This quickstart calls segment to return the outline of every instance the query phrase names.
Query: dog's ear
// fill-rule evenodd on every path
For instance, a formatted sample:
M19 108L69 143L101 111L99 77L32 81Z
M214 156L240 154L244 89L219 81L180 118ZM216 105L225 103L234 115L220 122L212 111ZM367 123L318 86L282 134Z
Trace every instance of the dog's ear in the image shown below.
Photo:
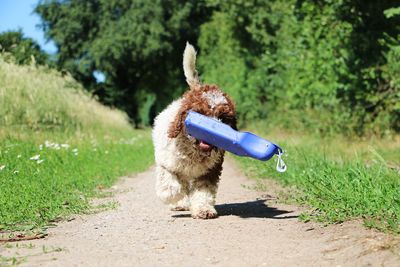
M171 138L176 138L182 131L184 127L184 121L186 117L187 113L186 111L180 110L177 114L175 118L171 123L168 130L168 137Z

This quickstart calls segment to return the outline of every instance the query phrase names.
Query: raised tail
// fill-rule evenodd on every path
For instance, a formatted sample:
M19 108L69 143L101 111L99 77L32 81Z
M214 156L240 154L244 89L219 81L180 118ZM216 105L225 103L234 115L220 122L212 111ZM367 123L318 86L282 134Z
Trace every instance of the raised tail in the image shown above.
M189 84L190 88L194 88L201 84L198 75L195 65L196 61L196 52L193 46L187 42L186 45L183 55L183 68L187 83Z

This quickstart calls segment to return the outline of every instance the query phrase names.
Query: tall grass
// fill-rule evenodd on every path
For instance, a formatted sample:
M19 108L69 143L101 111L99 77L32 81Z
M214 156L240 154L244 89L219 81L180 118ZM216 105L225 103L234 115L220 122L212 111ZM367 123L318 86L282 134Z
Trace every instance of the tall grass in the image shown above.
M149 131L136 131L130 125L127 117L123 112L105 107L99 103L68 75L63 75L56 71L45 67L15 65L12 61L0 55L0 239L4 230L17 230L36 229L71 214L85 212L91 209L90 198L99 195L100 189L110 186L120 176L145 170L154 161Z
M238 158L242 166L248 174L260 178L270 178L275 179L287 185L295 185L302 193L292 198L311 207L311 212L301 215L306 219L314 219L325 222L332 223L358 218L363 218L366 225L375 228L400 233L400 139L396 137L392 139L383 140L371 138L367 140L351 140L339 136L322 139L317 136L309 136L304 134L281 132L275 130L271 132L261 131L257 133L279 144L286 150L285 161L288 166L287 172L282 174L275 172L275 162L261 162L245 158Z
M20 66L8 61L4 56L0 56L0 126L2 130L15 128L18 129L24 128L36 130L39 129L52 129L64 131L89 130L99 128L129 128L127 117L123 112L111 109L102 105L87 93L83 90L82 86L78 83L68 74L62 74L53 69L42 66L29 65Z

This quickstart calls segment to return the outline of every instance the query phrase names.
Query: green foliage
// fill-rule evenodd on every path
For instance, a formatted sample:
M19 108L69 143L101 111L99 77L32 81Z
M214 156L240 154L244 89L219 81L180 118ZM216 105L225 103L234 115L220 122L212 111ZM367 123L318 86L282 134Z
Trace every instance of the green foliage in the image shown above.
M238 107L242 118L255 118L252 116L252 109L245 108L247 104L257 100L257 95L252 94L245 84L248 76L244 54L239 43L233 36L235 32L233 28L234 24L230 19L228 14L220 13L214 13L212 20L207 23L202 25L201 29L203 33L199 40L200 47L205 47L201 51L199 64L201 68L200 73L204 73L202 79L207 82L223 85L223 89L238 103ZM206 71L209 69L214 71Z
M400 21L398 0L369 1L339 0L305 1L301 0L277 1L234 0L172 1L163 0L153 1L136 0L112 1L87 0L83 1L42 0L34 10L43 18L42 26L48 37L53 39L58 47L57 61L60 68L65 69L92 91L106 104L123 108L138 126L149 124L156 114L185 89L181 67L182 51L187 40L199 45L199 65L201 77L206 83L216 83L229 93L236 101L241 124L267 117L273 124L289 128L294 127L326 135L338 133L364 135L368 134L389 135L400 130L400 100L399 71ZM95 83L94 70L105 74L105 83Z
M388 18L390 18L400 15L400 7L396 7L398 8L390 8L384 11L384 15Z
M397 36L393 37L389 35L385 35L381 42L383 46L387 47L387 51L384 52L385 62L381 67L381 74L386 86L384 91L383 100L386 104L389 110L388 111L391 115L388 119L390 123L397 132L400 132L400 34L398 31L400 31L400 23L397 23ZM394 20L396 17L398 22L400 19L400 7L385 10L385 15L388 19L393 18Z
M30 38L24 38L21 31L8 31L0 34L0 53L4 53L7 52L13 55L14 59L17 64L28 64L35 63L43 65L50 63L48 55L40 49L40 47L35 41Z
M336 133L361 134L372 133L386 135L392 130L398 131L399 117L399 104L398 70L399 20L396 14L395 1L369 1L361 3L354 1L271 1L267 2L249 1L223 1L211 0L207 3L215 9L210 22L202 25L199 44L202 52L202 72L208 82L217 81L227 92L232 91L237 104L242 122L267 116L271 123L286 127L297 127L324 134Z
M121 108L126 111L135 122L147 124L150 118L142 118L143 113L139 114L148 103L142 102L144 94L154 95L156 99L152 105L152 117L169 103L172 98L183 91L185 84L181 70L182 52L187 40L196 41L200 24L207 18L208 10L202 1L173 1L159 0L155 1L137 0L109 1L87 0L55 1L41 1L35 10L42 18L42 26L47 36L53 40L58 48L57 61L60 68L68 70L74 77L96 93L102 102ZM105 74L105 82L97 85L93 74L94 70Z

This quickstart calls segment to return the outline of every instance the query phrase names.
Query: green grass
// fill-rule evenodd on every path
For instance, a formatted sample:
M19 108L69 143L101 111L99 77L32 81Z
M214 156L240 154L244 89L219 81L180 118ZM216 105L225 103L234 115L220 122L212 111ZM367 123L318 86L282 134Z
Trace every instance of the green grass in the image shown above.
M90 208L89 199L97 194L100 189L108 187L120 176L145 170L152 162L152 147L148 131L128 131L123 133L88 138L84 137L62 139L59 135L57 139L48 138L52 143L67 144L71 147L57 149L53 147L46 147L44 139L41 143L37 140L20 140L12 137L4 138L0 141L0 166L4 166L0 173L0 227L13 229L37 227L42 226L63 216L73 213L78 213L86 211ZM40 155L38 160L30 159L36 155Z
M286 185L294 185L302 193L293 197L297 202L311 206L311 211L302 215L305 220L313 219L327 223L335 223L362 217L366 226L400 234L400 140L395 138L391 140L370 139L366 140L351 140L341 137L323 139L319 137L307 136L303 134L289 134L275 131L275 133L257 132L262 136L281 145L286 151L284 159L288 167L287 172L282 174L275 171L276 159L269 162L262 162L246 158L237 158L244 170L251 176L259 178L270 178L275 179Z
M40 229L52 222L73 214L91 211L90 199L102 195L102 189L110 186L121 176L145 170L153 163L153 154L149 130L133 130L124 113L101 105L88 94L83 92L82 87L69 76L63 76L57 72L44 67L26 66L18 66L10 62L6 62L0 55L0 231Z

